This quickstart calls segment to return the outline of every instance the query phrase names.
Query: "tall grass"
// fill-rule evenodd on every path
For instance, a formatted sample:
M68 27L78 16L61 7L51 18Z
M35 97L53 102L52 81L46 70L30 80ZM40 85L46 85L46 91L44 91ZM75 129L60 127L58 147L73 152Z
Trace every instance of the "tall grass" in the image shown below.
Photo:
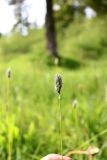
M57 135L59 129L56 127L59 122L59 117L55 115L58 111L58 103L53 91L53 77L57 71L62 74L64 83L63 86L63 91L61 94L61 108L64 115L62 124L65 129L63 131L63 154L70 150L78 148L81 149L87 149L89 145L94 145L100 148L100 152L97 158L99 160L105 160L107 157L106 145L107 139L106 133L107 125L107 108L106 95L107 77L106 68L107 64L106 57L107 59L106 50L106 34L98 31L104 28L105 21L95 19L97 22L91 21L87 23L80 24L80 27L75 23L66 30L64 30L63 38L61 38L61 32L58 34L59 48L62 59L61 66L55 66L50 63L50 59L46 54L46 50L42 48L45 46L45 41L43 37L43 31L39 32L37 36L34 36L34 32L26 41L28 40L26 47L30 46L24 55L22 50L19 47L17 52L11 52L11 47L18 45L23 47L25 42L22 39L13 45L14 39L18 39L16 35L7 38L0 39L0 81L0 154L0 159L2 160L6 159L17 160L24 159L22 160L39 159L49 153L57 153L59 152L58 148L59 142ZM5 94L6 82L3 77L7 66L11 66L13 69L13 76L11 86L11 95L9 99L9 104L8 108L9 112L11 107L11 114L9 114L5 120L4 113L2 110L7 102L4 97ZM73 114L72 109L72 101L75 97L79 102L79 107L77 108L79 125L74 125L76 122L77 113ZM82 70L78 64L80 61L80 52L83 52L83 63ZM85 157L77 156L78 160ZM5 43L9 44L7 49ZM8 131L5 124L7 123L8 127ZM101 55L97 53L101 51Z

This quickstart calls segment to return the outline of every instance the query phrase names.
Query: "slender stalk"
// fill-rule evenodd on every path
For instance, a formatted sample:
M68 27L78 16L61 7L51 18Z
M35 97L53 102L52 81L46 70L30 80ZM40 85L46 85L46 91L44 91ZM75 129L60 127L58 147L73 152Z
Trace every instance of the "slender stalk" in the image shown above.
M77 109L79 108L75 107L74 110L75 114L74 112L75 116L75 120L76 132L79 128L78 123L78 114Z
M8 152L8 158L6 159L11 160L12 158L12 140L13 142L12 138L10 126L10 125L7 121L7 130L8 134L7 132L8 136L8 148L7 146ZM10 92L10 80L12 79L8 78L7 87L7 100L6 109L7 117L6 117L8 121L8 117L10 117L9 114L9 110L10 110L9 106Z
M63 160L62 146L62 117L61 104L61 96L60 96L62 85L62 80L61 76L57 74L55 78L55 89L58 94L59 106L59 132L60 146L60 153L62 158L60 159Z
M10 79L8 79L7 90L7 113L9 113L9 104L10 92Z
M8 99L10 98L10 86L11 72L11 68L9 67L6 72L7 78L7 88L6 101L6 110L8 111L6 111L8 114L9 106L8 108L9 104L7 103L9 103Z
M90 148L89 146L87 150L77 150L79 149L75 150L72 150L67 153L66 156L69 156L77 154L82 155L87 155L89 160L92 160L93 156L99 153L99 148L98 148L94 146L90 146Z
M91 160L92 160L92 155L89 155L88 159Z
M12 157L11 153L12 155L12 141L11 132L9 128L8 129L8 133L9 131L8 136L8 160L11 160L11 155ZM9 126L8 125L8 127L9 127Z
M63 149L62 136L62 116L61 103L61 98L60 93L58 99L59 97L59 108L60 120L60 124L59 125L60 129L59 127L60 131L59 129L60 142L60 153L62 156L61 160L62 159L63 160Z
M8 126L8 160L11 160L12 146L12 141L11 132L9 126L9 124L7 124ZM8 97L7 102L7 116L9 116L9 105L10 91L10 78L8 78L8 82L7 91L7 99Z
M73 151L69 151L66 155L66 156L70 156L74 154L84 155L82 154L87 155L88 155L88 152L84 150L71 150Z

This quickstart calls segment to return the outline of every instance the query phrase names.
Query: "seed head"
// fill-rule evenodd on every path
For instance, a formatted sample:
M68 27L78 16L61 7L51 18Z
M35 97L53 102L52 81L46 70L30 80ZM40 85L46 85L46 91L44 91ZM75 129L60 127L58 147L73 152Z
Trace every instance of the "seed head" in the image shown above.
M78 100L76 99L74 99L72 103L73 108L76 108L78 105Z
M11 68L9 67L6 72L7 79L8 77L10 80L11 76Z
M62 87L62 80L61 76L57 74L55 77L55 90L56 90L59 95Z

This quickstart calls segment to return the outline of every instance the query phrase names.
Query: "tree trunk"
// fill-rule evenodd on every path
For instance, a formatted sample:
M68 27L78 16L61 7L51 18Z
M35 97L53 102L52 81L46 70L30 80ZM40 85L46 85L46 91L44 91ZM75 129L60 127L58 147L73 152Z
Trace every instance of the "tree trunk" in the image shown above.
M54 20L53 11L53 7L52 9L53 5L53 0L46 0L47 13L46 14L46 30L47 44L47 49L48 49L50 54L54 57L58 57L57 49L56 38L56 34Z

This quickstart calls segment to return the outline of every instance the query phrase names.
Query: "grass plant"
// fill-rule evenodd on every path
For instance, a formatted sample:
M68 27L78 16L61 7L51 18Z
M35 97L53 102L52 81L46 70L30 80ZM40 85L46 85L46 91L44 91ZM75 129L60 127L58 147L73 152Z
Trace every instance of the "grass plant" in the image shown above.
M90 146L97 146L101 150L95 159L100 160L107 160L107 109L106 93L107 79L107 50L106 25L107 21L103 19L94 19L96 20L85 21L80 24L77 22L71 24L67 29L63 30L64 34L60 31L58 34L58 47L61 58L60 65L54 65L53 60L47 55L47 51L45 49L45 38L43 38L44 30L34 31L30 31L28 38L21 37L18 33L10 36L1 37L0 40L0 110L0 160L6 160L9 156L11 160L33 160L38 159L53 151L53 153L59 153L57 146L59 145L60 137L57 142L57 138L58 128L55 128L59 121L59 117L55 115L58 111L58 102L53 92L53 78L56 73L60 73L63 77L64 84L63 85L63 93L61 93L61 107L63 115L62 126L67 129L63 129L63 153L60 151L63 155L69 151L67 150L76 150L74 149L85 151ZM9 100L8 98L6 89L8 85L7 81L4 78L4 74L7 66L13 67L12 74L11 92L11 97L9 94ZM72 100L75 96L79 103L78 112L78 118L72 111ZM8 108L9 113L6 120L4 116L5 111L2 111L2 108L7 111L5 108L7 102L6 99L9 101ZM79 122L78 129L76 129L75 122L75 117L77 117ZM74 157L74 159L85 159L84 157L78 156ZM83 57L83 61L80 55L82 51ZM6 122L9 127L7 132ZM11 137L9 141L7 137ZM81 66L79 65L81 60Z
M59 108L59 132L60 146L60 155L62 156L62 160L63 160L63 141L62 128L62 116L61 103L61 93L62 83L62 79L60 75L56 75L55 80L55 88L57 92L58 96Z

